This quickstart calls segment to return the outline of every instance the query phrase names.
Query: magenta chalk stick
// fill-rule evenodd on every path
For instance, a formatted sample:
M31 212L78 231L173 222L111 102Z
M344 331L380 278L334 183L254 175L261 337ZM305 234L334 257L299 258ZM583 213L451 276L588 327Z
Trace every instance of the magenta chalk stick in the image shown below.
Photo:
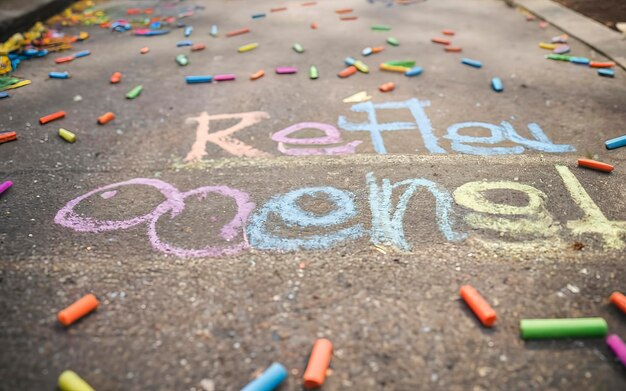
M606 342L611 349L615 354L621 363L626 367L626 343L620 339L619 335L613 334L606 337Z
M222 75L218 75L214 76L213 80L216 81L229 81L237 79L235 74L224 74Z
M12 187L13 183L12 181L5 181L4 183L0 184L0 194L1 194L7 190L11 187Z
M276 73L279 74L292 74L297 73L297 68L293 67L277 67L276 69Z

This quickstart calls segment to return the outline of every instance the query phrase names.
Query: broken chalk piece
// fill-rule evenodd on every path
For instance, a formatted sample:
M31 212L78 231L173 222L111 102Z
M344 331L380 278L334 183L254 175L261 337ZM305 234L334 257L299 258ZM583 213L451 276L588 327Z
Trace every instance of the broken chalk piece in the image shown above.
M423 68L419 67L413 67L404 73L405 75L410 77L417 76L423 73Z
M626 366L626 343L624 343L618 335L612 334L606 338L606 342L618 359L622 364L622 365Z
M200 51L205 49L207 47L204 44L200 43L192 45L191 50L192 51Z
M556 44L541 42L540 41L539 46L540 48L548 50L554 50L557 46Z
M255 73L249 76L251 80L256 80L264 76L265 74L264 70L260 70Z
M349 66L354 65L354 64L356 61L357 60L349 56L344 59L344 63Z
M297 68L293 67L277 67L274 71L278 74L293 74L297 73Z
M210 31L210 35L214 37L217 37L218 33L218 27L216 25L212 25Z
M388 37L386 42L393 46L399 46L399 41L394 37Z
M463 285L460 289L460 295L476 316L485 327L492 327L497 319L496 313L486 300L472 287L468 285Z
M270 391L276 389L286 378L288 373L284 366L279 363L273 363L258 377L241 389L241 391Z
M295 52L299 53L303 53L304 51L303 47L298 43L295 43L292 47Z
M257 19L266 17L266 14L264 13L257 13L259 14L255 14L251 15L252 20L253 19Z
M13 182L11 181L6 181L1 184L0 185L0 195L13 186Z
M66 114L64 111L59 111L40 118L39 121L42 125L61 118L64 118Z
M451 43L451 41L447 39L443 38L435 37L433 38L431 38L431 42L444 45L450 45Z
M345 78L350 76L356 73L357 72L357 68L354 66L352 65L339 72L338 75L341 78Z
M340 17L340 20L343 21L349 21L356 20L359 18L356 16L347 16L343 17Z
M576 64L583 65L589 65L590 61L588 58L580 57L570 57L569 61Z
M496 77L492 79L491 84L492 89L497 92L502 92L503 90L503 84L501 79L497 77Z
M270 12L278 12L287 10L287 7L277 7L279 8L274 8L270 9Z
M188 65L189 61L187 57L183 54L178 54L175 59L177 63L181 66L185 66Z
M567 43L568 39L568 35L567 34L563 34L558 36L552 37L551 42L554 43Z
M571 56L559 54L550 54L545 57L548 59L560 61L567 61L569 62L571 58Z
M461 52L462 50L462 48L461 47L445 46L444 49L447 52Z
M0 133L0 144L7 142L13 141L17 139L17 133L15 132L2 132L4 133Z
M49 72L49 78L58 79L68 79L70 76L68 72Z
M414 67L416 62L411 60L396 60L392 61L388 61L383 64L394 66L399 66L403 67L410 68Z
M461 63L475 68L480 68L482 67L482 63L480 61L474 60L467 58L463 58L461 61Z
M140 49L140 53L143 54L145 54L149 52L150 51L149 47L144 47Z
M55 59L55 63L62 63L69 62L74 60L74 56L64 56L66 57L62 57Z
M606 149L614 149L626 146L626 135L625 135L605 141L605 145Z
M311 66L309 70L309 75L310 79L318 79L319 75L318 69L314 66Z
M76 135L73 133L65 129L61 128L59 128L58 135L66 141L70 143L74 143L76 140Z
M310 25L310 28L313 29L317 29L318 27L317 23L316 22L312 22Z
M112 84L116 84L120 82L121 80L122 74L119 72L114 72L110 79L110 83Z
M362 91L343 99L344 104L345 103L358 103L370 100L372 97L368 95L366 91Z
M209 75L204 75L202 76L186 76L185 79L187 84L208 83L212 82L213 78L213 77Z
M177 42L176 46L178 47L191 46L194 44L189 40L183 40L185 41L181 41Z
M626 314L626 297L625 295L617 291L612 293L610 297L610 301L623 312Z
M231 31L227 33L226 34L227 37L231 37L243 34L250 32L250 29L248 28L242 28L240 29Z
M73 55L75 58L79 58L88 56L92 53L88 50L83 50L78 52Z
M603 62L591 61L589 64L590 67L597 68L610 68L615 67L616 64L613 62Z
M600 76L609 77L613 78L615 74L614 70L607 68L600 68L599 70L598 68L597 74Z
M189 37L192 33L193 31L193 27L191 26L187 26L184 30L184 35L185 37Z
M369 70L368 66L359 60L356 60L353 65L357 68L357 70L363 73L368 73L369 71Z
M65 370L67 371L62 372L58 379L58 388L62 391L95 391L90 385L74 372L69 370Z
M442 29L442 34L449 36L454 36L455 34L456 33L452 30L448 29L444 29L443 31Z
M138 85L132 89L126 94L126 98L129 99L134 99L138 97L141 93L143 89L142 85Z
M554 54L563 54L568 53L570 52L570 48L568 45L562 44L563 45L558 45L553 51Z
M65 326L68 326L93 311L99 306L99 302L95 295L91 294L87 294L64 309L59 312L57 316L60 323Z
M385 48L384 46L380 46L378 47L372 47L372 53L375 54L383 51Z
M382 92L389 92L394 90L395 88L395 83L391 82L389 82L379 86L379 90Z
M340 14L349 13L353 11L354 10L349 8L345 8L343 9L338 9L334 11L338 14Z
M0 92L0 99L2 99L10 97L10 95L6 92Z
M255 49L260 45L257 43L251 43L242 46L238 48L238 52L241 53L250 51Z
M362 50L362 55L364 56L368 56L372 54L373 53L372 48L368 47Z
M372 25L371 28L371 30L376 31L390 31L391 29L391 27L387 25Z
M99 123L97 124L103 125L115 119L115 117L114 113L110 112L107 112L98 118L97 122Z
M584 159L582 158L577 161L579 167L582 167L589 168L609 173L614 170L614 166L613 166L609 164L589 159Z
M573 318L551 319L521 319L520 324L521 337L524 339L542 339L565 338L602 337L606 335L608 331L608 326L605 320L599 317L591 318Z
M326 373L330 364L333 350L333 346L331 341L327 339L319 339L315 341L305 372L303 376L304 387L308 389L321 387L324 383L326 377Z
M236 75L234 74L220 74L222 75L218 75L214 76L213 80L216 81L231 81L236 79Z

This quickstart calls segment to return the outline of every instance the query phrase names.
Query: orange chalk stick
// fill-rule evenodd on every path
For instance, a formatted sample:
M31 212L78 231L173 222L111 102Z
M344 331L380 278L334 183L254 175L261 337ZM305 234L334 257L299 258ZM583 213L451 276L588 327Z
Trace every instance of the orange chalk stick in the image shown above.
M276 12L283 11L287 10L287 7L281 7L277 8L273 8L269 11L272 12Z
M307 2L300 4L303 6L312 6L317 4L317 2L315 1L311 1L313 2Z
M345 78L350 76L356 73L357 72L357 68L354 66L349 66L340 72L338 75L341 78Z
M394 90L395 88L395 83L391 82L389 82L379 86L379 90L382 92L389 92Z
M463 299L479 319L484 326L489 327L493 326L497 318L496 312L492 308L482 296L472 287L468 285L465 285L460 287L460 294Z
M312 22L310 26L312 30L313 29L317 29L318 27L317 23L316 22Z
M74 56L64 56L66 57L62 57L55 59L56 64L57 63L63 63L72 61L74 58Z
M83 317L94 310L98 307L99 303L98 299L92 294L88 294L83 297L66 308L59 312L57 317L60 323L65 326L69 326L77 320Z
M243 29L234 30L226 33L226 37L231 37L243 34L250 32L250 29L248 28L241 28Z
M354 10L349 8L345 8L343 9L337 9L335 12L338 14L342 14L349 13L353 11Z
M359 18L356 16L348 16L346 17L341 17L340 20L345 21L357 20Z
M17 139L17 135L16 132L8 132L4 133L0 133L0 144L7 142L12 141Z
M315 341L305 372L303 376L304 386L306 388L318 388L322 386L325 380L327 370L330 364L333 348L332 342L327 339L319 339Z
M455 34L456 33L452 30L448 29L444 29L443 31L442 29L442 34L450 36L454 36Z
M200 43L192 45L191 50L192 51L200 51L205 49L207 47L204 44Z
M462 50L462 48L460 47L447 46L443 49L447 52L461 52Z
M616 306L623 312L626 313L626 296L623 294L619 292L614 292L610 297L610 301Z
M64 118L66 114L64 111L59 111L46 116L40 118L39 121L42 125L61 118Z
M589 168L609 173L614 170L614 166L610 165L611 164L604 163L589 159L578 159L578 166L581 167Z
M372 47L372 53L378 53L384 50L386 48L381 46L382 47Z
M264 70L260 70L250 76L251 81L252 80L256 80L264 76L265 74Z
M107 112L98 118L97 122L102 125L107 123L113 120L115 117L114 113L110 112Z
M110 79L110 83L115 84L119 83L121 80L122 75L120 72L115 72L111 77Z
M150 51L149 47L144 47L140 49L140 53L143 54L145 54L149 52Z
M451 43L451 41L447 39L443 38L435 37L430 40L434 43L445 45L450 45Z
M613 62L597 62L593 61L589 63L590 68L591 67L598 68L610 68L615 66L615 63Z

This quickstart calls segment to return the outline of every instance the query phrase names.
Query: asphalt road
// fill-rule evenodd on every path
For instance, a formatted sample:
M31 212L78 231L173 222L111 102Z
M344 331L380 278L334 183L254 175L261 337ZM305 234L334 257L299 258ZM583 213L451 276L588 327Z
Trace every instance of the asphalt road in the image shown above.
M524 341L519 336L519 319L601 316L608 322L610 331L626 339L626 316L607 302L612 291L626 291L626 174L626 148L606 151L603 141L626 133L626 72L617 68L615 78L602 78L586 66L546 60L538 44L562 33L552 27L543 28L496 0L438 0L403 6L352 0L303 7L300 2L208 1L184 22L195 27L188 39L181 28L159 37L137 37L94 27L68 27L65 32L89 31L91 37L73 50L90 49L90 56L55 65L56 55L23 63L15 74L34 81L0 102L0 130L17 131L19 140L0 145L0 179L16 183L0 200L0 389L53 390L60 372L72 368L97 390L209 390L238 390L272 362L280 362L291 372L281 390L297 390L314 339L328 337L336 348L324 390L625 389L626 368L616 360L603 339ZM499 319L494 329L484 329L457 295L461 284L474 285L496 309ZM67 329L57 323L56 312L90 291L101 299L100 309ZM425 72L416 78L377 70L382 61L413 59ZM184 76L236 73L237 81L186 85ZM464 51L450 54L429 40L445 28L456 30L451 40ZM339 79L346 55L366 62L371 72ZM582 156L616 165L611 175L575 167ZM149 7L155 2L102 3L112 17L122 17L128 7ZM570 38L571 54L604 61L594 50ZM378 124L392 123L376 141L366 109L374 107ZM343 98L364 90L372 97L371 104L342 103ZM40 126L37 119L62 109L68 113L64 119ZM77 133L77 142L70 145L56 135L59 126ZM207 46L202 52L175 45L184 38ZM386 46L384 51L364 58L359 52L367 46ZM489 87L492 77L501 77L506 90L498 94ZM482 61L481 70L459 64L462 56ZM48 80L49 71L70 71L69 80ZM277 66L298 67L296 75L275 75ZM260 47L248 53L237 53L237 47L256 41ZM145 88L136 100L123 98L137 84ZM100 126L96 119L111 110L117 118ZM176 15L188 2L155 11ZM249 33L227 39L225 32L250 27ZM111 85L108 80L113 72L123 72L122 83ZM396 90L382 94L377 86L394 81ZM183 68L174 59L183 52L191 62ZM370 31L372 24L389 24L389 32ZM309 80L309 65L318 67L320 79ZM249 75L264 68L265 77L250 82ZM401 41L398 48L384 43L390 35ZM213 23L221 30L217 39L208 34ZM352 14L335 14L338 7L355 9ZM290 49L295 42L305 47L301 54ZM358 20L340 21L346 15L358 15ZM267 17L251 20L251 16L266 11ZM282 6L288 10L270 13L270 8Z

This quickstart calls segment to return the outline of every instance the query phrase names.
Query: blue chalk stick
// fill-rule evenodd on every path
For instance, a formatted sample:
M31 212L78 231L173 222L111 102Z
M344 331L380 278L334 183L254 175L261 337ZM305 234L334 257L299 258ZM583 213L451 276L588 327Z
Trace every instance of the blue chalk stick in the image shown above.
M610 77L614 77L615 73L613 69L605 68L601 69L597 69L599 70L597 72L599 76Z
M186 27L184 31L184 35L185 37L189 37L192 33L193 31L193 27L191 26L187 26L189 27Z
M605 141L605 145L607 149L614 149L626 146L626 135L624 135L619 137Z
M350 57L346 57L344 60L344 63L349 66L353 65L356 61L354 58Z
M264 371L261 375L251 382L244 387L241 391L271 391L278 387L285 379L288 373L284 366L279 363L274 363Z
M405 72L405 76L410 76L408 77L416 76L420 75L423 71L424 70L420 67L414 67Z
M185 77L187 84L205 83L209 83L213 81L213 77L209 75L205 75L203 76L187 76Z
M587 65L591 62L590 61L588 58L580 57L571 57L570 60L570 62L577 64L583 65Z
M502 92L503 90L503 84L501 79L497 77L496 77L492 79L491 84L492 89L497 92Z
M187 46L191 46L194 44L191 41L187 40L183 41L181 41L177 42L176 46L179 47Z
M0 92L0 99L2 99L10 97L10 95L6 92Z
M145 31L142 29L138 30L135 30L134 33L135 35L144 36L154 36L163 35L169 33L169 30L165 29L149 30Z
M474 60L467 58L463 58L461 61L462 64L468 65L476 68L480 68L482 67L482 63L479 61Z
M153 29L159 29L161 26L161 22L157 21L150 24L150 28Z
M210 32L210 35L214 37L216 37L218 34L218 27L216 25L212 25Z
M49 78L60 79L68 79L69 77L69 73L67 72L50 72L49 74Z
M372 48L368 47L368 48L363 49L362 54L363 56L367 56L371 55L373 51L372 52Z
M91 54L89 50L85 50L75 53L74 56L75 58L79 58L83 57L88 56Z
M266 16L266 14L264 13L260 13L256 14L253 14L252 17L254 19L262 18Z

